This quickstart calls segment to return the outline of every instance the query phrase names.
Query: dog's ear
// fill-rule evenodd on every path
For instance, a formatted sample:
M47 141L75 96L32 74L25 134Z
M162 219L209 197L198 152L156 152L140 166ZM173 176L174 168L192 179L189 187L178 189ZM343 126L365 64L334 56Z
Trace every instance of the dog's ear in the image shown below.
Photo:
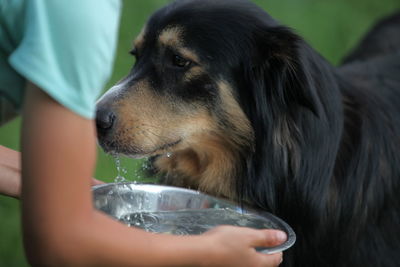
M259 31L255 33L254 43L256 47L252 56L251 68L248 73L250 81L255 84L253 90L264 90L264 92L257 92L264 94L266 98L270 98L269 104L277 105L284 110L292 110L296 107L302 106L310 110L318 117L320 108L317 92L318 82L312 70L318 67L313 64L314 61L319 61L313 59L314 54L301 38L285 27L278 26Z

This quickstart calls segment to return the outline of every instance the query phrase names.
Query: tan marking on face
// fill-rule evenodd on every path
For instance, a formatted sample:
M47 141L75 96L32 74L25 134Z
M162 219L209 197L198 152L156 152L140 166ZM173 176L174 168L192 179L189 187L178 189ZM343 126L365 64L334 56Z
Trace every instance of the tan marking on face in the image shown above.
M186 140L185 149L174 152L172 156L168 157L160 156L155 163L156 167L163 173L166 174L163 182L172 185L197 189L213 195L226 197L232 199L236 199L234 177L239 172L240 160L239 155L244 149L251 150L252 143L254 138L252 129L249 121L233 96L231 88L227 82L223 81L218 83L223 110L231 125L235 125L231 128L224 128L220 127L213 117L207 117L214 122L207 125L213 125L201 134L195 134Z
M233 141L239 145L249 146L249 144L253 142L254 134L252 129L251 124L247 117L244 113L239 104L235 99L232 92L232 89L229 84L225 81L219 81L218 84L220 96L222 101L223 109L226 113L228 119L230 119L230 123L235 126L234 129L229 129L233 132L228 135L232 136Z
M160 43L165 46L177 47L181 47L183 46L182 39L183 28L176 26L172 26L174 27L169 27L165 29L160 33L159 38Z
M187 48L181 47L177 49L179 50L178 51L183 57L196 63L200 63L200 60L197 54L193 51Z
M185 82L189 82L190 80L195 79L195 78L200 76L205 73L204 69L199 66L194 66L196 67L193 67L185 73L184 80Z
M199 135L191 139L189 148L175 152L169 157L160 157L156 160L155 165L165 176L163 183L181 187L186 187L199 190L217 196L221 196L233 199L235 198L235 185L232 179L235 175L237 163L237 153L231 149L234 147L221 136L209 134Z
M162 46L166 47L170 47L176 50L180 55L186 59L196 63L200 63L200 61L199 57L196 53L196 52L186 47L184 47L183 32L183 28L178 26L173 26L175 27L168 27L161 32L159 36L159 41Z
M119 121L117 129L116 138L123 146L133 146L139 148L145 152L150 152L166 144L174 142L179 140L179 135L168 133L169 125L175 125L172 114L171 109L161 97L154 93L149 82L145 80L137 83L128 95L115 103Z
M118 116L118 122L116 138L121 146L131 146L140 147L141 150L160 155L155 161L155 165L163 175L165 184L194 188L213 195L235 199L235 184L234 177L238 172L240 156L244 149L248 150L253 140L253 133L249 122L233 95L232 90L228 83L222 80L218 83L221 105L225 116L231 126L227 127L220 124L218 120L218 116L200 104L187 104L169 96L157 94L151 87L151 83L145 80L137 83L124 98L115 102L115 106ZM154 150L177 140L182 140L179 144L166 149ZM192 75L201 74L201 68L193 71ZM173 152L168 156L162 153Z
M147 26L144 26L141 30L141 31L134 41L134 43L133 44L135 48L139 49L143 47L145 39L144 37L146 32Z
M151 87L151 83L145 80L135 84L124 97L114 103L114 108L118 117L118 121L115 127L115 139L121 147L134 147L139 149L148 156L154 154L158 154L181 149L182 144L162 149L166 145L185 139L191 135L210 131L213 127L213 121L205 108L201 106L183 104L169 96L158 94Z

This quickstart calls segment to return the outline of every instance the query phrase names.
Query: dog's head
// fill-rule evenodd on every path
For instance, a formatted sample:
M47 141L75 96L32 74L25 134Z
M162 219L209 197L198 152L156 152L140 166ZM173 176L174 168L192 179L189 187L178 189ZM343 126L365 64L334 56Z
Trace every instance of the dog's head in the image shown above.
M129 74L111 89L99 100L97 108L97 125L99 141L105 152L122 154L132 157L146 157L157 156L156 166L173 176L174 184L197 187L211 193L232 196L235 186L234 175L246 170L250 155L255 155L258 150L265 150L265 138L280 146L294 149L289 137L291 129L282 118L289 114L293 115L301 109L317 114L320 109L312 79L305 70L307 62L298 54L302 41L287 28L280 26L270 16L247 0L179 0L154 13L136 39L131 53L137 58Z

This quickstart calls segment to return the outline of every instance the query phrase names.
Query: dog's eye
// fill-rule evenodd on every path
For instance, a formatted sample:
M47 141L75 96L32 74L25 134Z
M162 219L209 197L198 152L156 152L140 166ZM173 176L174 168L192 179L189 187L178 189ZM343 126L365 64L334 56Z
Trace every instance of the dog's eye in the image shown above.
M174 55L173 58L173 63L175 66L183 68L184 67L188 67L191 63L192 62L178 55Z

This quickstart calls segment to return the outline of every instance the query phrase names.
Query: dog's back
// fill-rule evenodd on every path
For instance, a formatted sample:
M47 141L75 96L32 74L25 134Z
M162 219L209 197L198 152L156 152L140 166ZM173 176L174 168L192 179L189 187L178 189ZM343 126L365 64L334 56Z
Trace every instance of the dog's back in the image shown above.
M397 12L392 15L381 20L367 33L356 48L343 59L339 72L347 81L349 81L357 87L382 89L383 88L400 88L400 12Z
M394 109L400 112L400 105L397 104L400 99L400 11L390 16L379 21L365 36L354 50L344 58L342 65L338 68L338 72L341 77L344 84L342 88L344 95L351 94L353 90L362 95L366 93L366 97L378 99L388 99L390 103L394 104Z
M342 66L356 61L365 61L370 60L376 57L386 56L388 55L390 56L399 51L400 51L400 11L390 16L383 19L376 24L364 37L356 48L343 59Z
M368 32L355 49L344 58L339 68L339 72L342 77L352 85L359 88L364 88L364 90L379 90L382 94L386 90L400 90L400 11L394 14L381 20Z
M344 58L342 65L338 68L338 72L342 79L343 83L342 90L344 95L351 94L353 90L362 95L365 94L367 98L384 99L390 100L388 104L393 103L397 112L400 112L400 105L397 104L400 99L400 11L390 16L379 21L365 36L354 50Z
M354 227L358 224L367 213L370 218L371 222L365 222L364 229L367 234L363 234L360 241L361 246L354 248L355 259L359 258L370 259L370 266L400 266L400 255L398 255L398 247L400 243L400 234L394 222L400 222L400 156L398 152L400 148L400 12L381 21L370 31L353 52L344 59L343 65L338 68L338 75L341 82L341 91L344 105L345 125L344 134L342 140L340 157L336 163L335 176L344 181L353 181L351 175L364 178L355 182L350 188L361 188L362 194L354 198L346 197L347 202L359 201L358 204L344 204L351 208L357 213L354 217ZM361 266L361 262L356 260L345 266ZM347 227L353 223L349 220ZM374 253L374 259L369 256Z

